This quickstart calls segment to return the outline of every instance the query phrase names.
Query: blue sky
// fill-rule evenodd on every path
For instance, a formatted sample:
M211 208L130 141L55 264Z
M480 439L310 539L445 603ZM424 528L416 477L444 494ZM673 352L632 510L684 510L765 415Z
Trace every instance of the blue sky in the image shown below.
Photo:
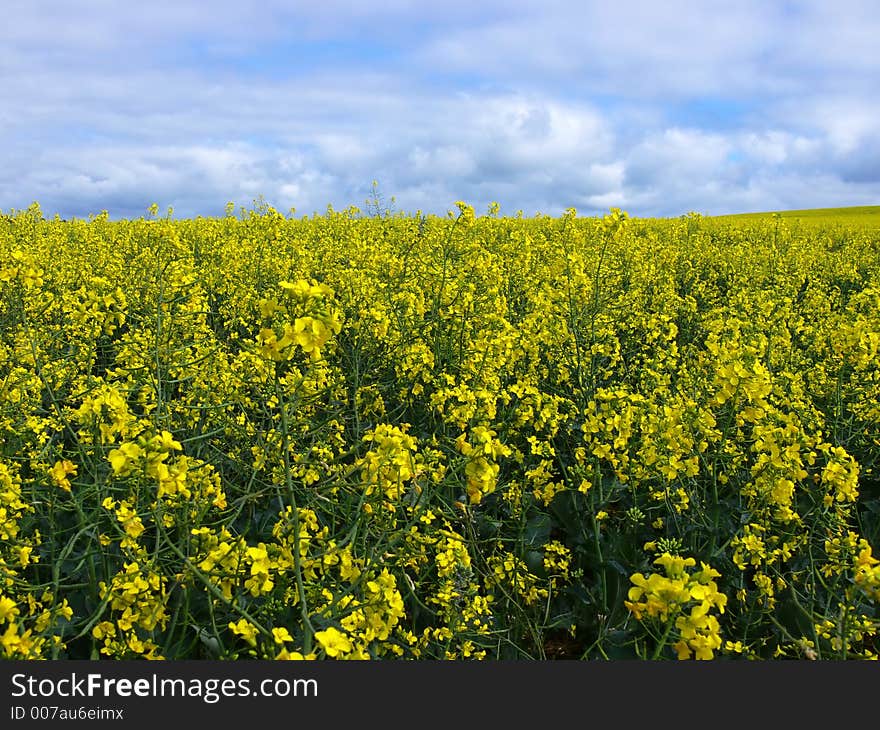
M880 20L875 0L760 2L505 0L427 2L327 0L309 2L156 0L143 4L105 0L5 0L0 38L0 139L0 209L7 211L39 202L45 214L84 217L107 209L112 218L141 217L154 202L180 216L221 215L228 200L248 208L260 197L279 210L304 215L366 203L373 180L394 210L443 214L463 199L482 212L494 200L505 214L558 214L570 206L587 216L618 206L637 216L673 216L692 211L708 214L815 207L880 204Z

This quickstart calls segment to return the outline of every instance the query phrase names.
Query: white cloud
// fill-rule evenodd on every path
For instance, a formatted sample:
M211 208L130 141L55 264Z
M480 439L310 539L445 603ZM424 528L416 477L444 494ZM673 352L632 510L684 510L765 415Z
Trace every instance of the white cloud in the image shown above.
M627 158L627 178L629 182L637 184L646 179L656 179L660 176L667 181L689 180L715 176L724 164L731 150L731 142L722 135L703 132L699 130L672 128L647 137L634 148Z
M817 139L812 139L781 130L771 129L759 132L749 132L742 134L738 141L738 146L747 157L759 166L777 166L789 163L806 163L820 152L820 144Z

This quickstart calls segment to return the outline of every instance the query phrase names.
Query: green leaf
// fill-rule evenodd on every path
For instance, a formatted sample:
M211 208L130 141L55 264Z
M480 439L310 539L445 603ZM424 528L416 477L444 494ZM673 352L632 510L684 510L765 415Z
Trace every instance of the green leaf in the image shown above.
M535 546L542 545L548 542L551 530L551 521L549 516L545 513L541 513L529 519L526 524L523 536L526 544L530 546Z

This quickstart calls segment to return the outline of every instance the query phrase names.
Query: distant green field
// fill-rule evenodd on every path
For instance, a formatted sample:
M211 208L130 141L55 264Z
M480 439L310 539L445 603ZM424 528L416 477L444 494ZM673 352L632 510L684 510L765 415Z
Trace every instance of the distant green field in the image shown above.
M805 224L818 226L841 225L852 225L871 228L880 228L880 206L856 206L858 207L824 208L797 210L758 212L741 214L717 216L711 216L718 221L734 223L771 217L777 213L787 220L801 222Z

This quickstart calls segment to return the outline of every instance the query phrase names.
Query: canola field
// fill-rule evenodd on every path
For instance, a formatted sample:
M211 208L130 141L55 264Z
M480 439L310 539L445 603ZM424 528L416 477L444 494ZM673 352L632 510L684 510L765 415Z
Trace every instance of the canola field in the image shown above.
M216 218L110 220L105 213L82 220L45 219L37 205L0 217L0 657L39 659L733 659L876 659L880 650L880 481L880 230L846 221L796 226L780 215L730 221L697 215L640 221L614 209L602 217L480 214L462 202L447 216L365 214L354 208L296 219L263 205Z

